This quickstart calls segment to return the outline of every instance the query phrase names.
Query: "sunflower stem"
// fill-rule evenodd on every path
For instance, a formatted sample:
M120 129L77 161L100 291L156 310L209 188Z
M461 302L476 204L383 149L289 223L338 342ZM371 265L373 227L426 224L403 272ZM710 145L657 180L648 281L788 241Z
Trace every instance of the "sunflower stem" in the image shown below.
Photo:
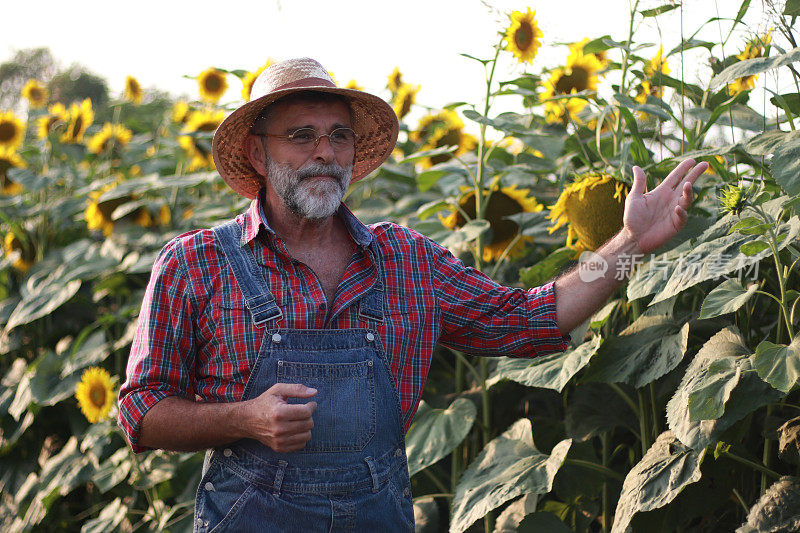
M635 2L631 8L630 13L630 18L628 36L622 62L622 69L620 87L620 94L625 94L627 90L627 85L626 80L629 64L630 48L634 31L634 23L635 15L638 9L639 0L635 0ZM618 133L615 137L616 141L614 155L617 155L621 149L621 142L623 137L622 126L621 113L617 113L615 129Z

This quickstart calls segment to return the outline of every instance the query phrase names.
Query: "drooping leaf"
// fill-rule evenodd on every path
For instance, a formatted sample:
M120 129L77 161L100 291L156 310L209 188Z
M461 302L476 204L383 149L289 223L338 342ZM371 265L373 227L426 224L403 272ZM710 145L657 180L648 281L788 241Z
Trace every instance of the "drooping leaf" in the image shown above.
M758 288L758 284L751 284L746 290L738 280L732 278L726 280L710 292L703 301L701 308L700 318L704 319L711 318L736 311L744 305L755 293Z
M24 298L15 309L6 325L6 332L18 326L26 324L49 314L72 298L78 291L81 285L81 280L72 280L64 285L59 280L55 279L44 282L37 287L36 291Z
M92 519L83 524L81 529L81 533L104 533L110 531L116 531L128 515L128 507L122 503L122 498L116 498L100 512L97 518Z
M688 399L689 418L690 422L697 422L703 420L715 420L723 415L726 403L729 399L731 393L740 381L742 369L734 357L723 357L708 364L707 372L703 379L696 384L689 394Z
M669 503L688 485L699 481L701 477L700 466L705 454L705 450L696 451L682 444L670 430L660 435L638 464L629 472L625 479L615 513L612 533L622 533L626 531L635 513L661 508Z
M795 135L787 138L775 148L774 154L770 165L774 179L787 194L794 196L800 194L800 137Z
M130 453L126 447L120 448L105 461L100 465L99 469L94 472L92 479L100 491L104 493L116 486L128 476L132 467L132 462L130 459Z
M783 15L788 16L800 16L800 0L786 0L786 3L784 7Z
M644 17L654 17L663 13L668 12L681 7L681 4L666 4L658 7L641 11L641 15Z
M416 152L404 158L398 162L398 164L415 162L429 157L433 157L439 155L451 153L456 151L457 147L453 146L448 147L442 147L434 149Z
M678 388L667 405L667 419L669 427L684 444L696 450L700 450L715 442L723 431L754 410L781 398L781 393L759 378L750 361L750 352L736 328L731 326L720 331L708 340L690 363ZM689 398L693 391L703 389L710 378L720 381L720 376L710 373L713 369L719 373L728 358L727 368L739 373L738 381L730 393L727 401L720 397L709 400L715 405L724 404L724 413L716 419L691 421ZM724 386L708 391L720 395L727 394ZM700 398L696 396L694 405L702 405ZM712 369L712 362L717 365Z
M550 455L543 454L534 447L533 443L531 423L526 419L520 419L501 435L490 442L464 472L458 485L453 502L450 532L461 533L477 520L506 501L523 494L544 494L552 489L553 479L561 466L571 445L571 439L560 441L553 449Z
M770 486L761 497L751 508L748 514L746 522L735 533L786 532L800 531L800 478L789 476L783 476Z
M766 249L750 257L741 252L740 246L752 240L751 236L738 233L730 233L731 229L739 220L736 215L729 214L723 217L700 235L695 243L686 243L674 249L654 257L639 267L631 278L626 292L630 300L657 293L651 301L651 305L670 298L687 289L706 280L728 275L736 271L744 271L770 255L772 250ZM778 249L782 249L800 234L800 219L794 216L776 228L776 233L786 235L778 244ZM789 198L784 196L766 202L762 207L768 215L776 218Z
M432 409L426 402L421 401L413 423L406 436L406 451L408 459L409 475L413 475L438 461L447 455L466 437L473 425L476 415L476 408L473 402L465 398L458 398L446 409Z
M796 417L787 421L778 428L779 437L778 444L779 455L782 461L796 465L800 465L800 417Z
M740 61L728 67L712 78L709 84L710 89L716 89L723 85L731 82L736 79L755 75L787 65L791 64L800 60L800 48L794 48L786 53L777 56L769 57L762 57Z
M507 379L532 387L538 387L551 389L561 392L564 387L575 374L588 363L600 345L601 341L599 336L585 342L576 348L568 351L530 359L522 358L505 358L501 359L492 375L486 381L487 386L491 387L502 380Z
M657 379L671 371L680 363L686 350L688 335L688 323L677 321L670 315L644 314L617 336L605 340L592 359L583 376L582 381L599 381L611 383L625 382L635 387L640 387Z
M417 175L417 182L419 190L423 192L427 191L434 185L444 176L448 174L448 171L438 170L431 170L422 172Z
M752 363L761 378L777 389L788 394L795 386L800 378L800 335L797 335L789 345L774 344L768 341L762 341L756 348L755 353L752 357Z
M652 115L666 121L671 119L670 114L662 108L663 106L653 103L639 103L626 95L620 94L615 94L614 97L618 104L627 108ZM664 102L658 99L654 99L662 103ZM667 110L670 110L667 105Z
M500 515L496 517L494 533L519 533L519 526L521 521L536 510L539 498L536 494L527 494L508 505Z

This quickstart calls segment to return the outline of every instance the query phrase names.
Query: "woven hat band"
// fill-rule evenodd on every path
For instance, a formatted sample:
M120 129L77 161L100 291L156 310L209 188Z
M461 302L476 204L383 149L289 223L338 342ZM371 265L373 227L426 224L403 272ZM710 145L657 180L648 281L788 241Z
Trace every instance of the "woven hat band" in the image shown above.
M317 88L321 86L332 87L337 87L334 83L329 80L320 78L306 78L283 84L272 91L276 91L293 88L301 88L312 87Z

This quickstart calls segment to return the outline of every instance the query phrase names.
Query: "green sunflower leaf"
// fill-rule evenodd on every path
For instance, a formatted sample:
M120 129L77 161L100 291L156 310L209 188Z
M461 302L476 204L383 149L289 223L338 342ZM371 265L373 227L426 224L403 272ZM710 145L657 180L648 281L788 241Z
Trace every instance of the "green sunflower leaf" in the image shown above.
M800 195L800 135L787 136L785 141L779 144L775 149L770 166L775 180L781 187L784 191L793 196Z
M681 442L697 451L715 442L722 432L753 411L780 398L782 394L760 378L751 364L750 352L737 329L732 325L719 332L706 342L690 363L675 393L667 405L667 420L670 428ZM714 412L723 409L722 415L713 419L696 419L702 412ZM729 380L738 380L731 388L725 384ZM697 410L698 415L692 416L691 408ZM705 391L706 399L701 393L695 391Z
M520 419L500 436L489 442L463 474L458 485L452 506L452 517L450 532L461 533L476 521L492 510L509 500L524 494L545 494L552 489L554 478L564 461L572 443L571 439L564 440L555 445L550 455L539 452L533 444L531 422L527 419Z
M752 284L746 290L739 281L735 279L728 279L715 288L707 295L702 304L701 309L700 318L703 319L711 318L736 311L744 305L755 293L758 289L758 284Z
M408 459L409 475L412 476L445 457L461 443L471 429L475 419L477 411L474 402L465 398L458 398L446 409L432 409L426 402L421 401L413 422L406 437L406 451Z
M582 344L576 348L568 351L530 359L524 358L501 358L495 370L486 382L488 388L503 380L511 380L532 387L538 387L551 389L561 392L573 376L585 366L596 352L602 342L599 336Z
M700 467L705 455L705 450L696 451L682 444L670 430L660 435L638 464L626 476L618 502L611 533L622 533L628 530L630 522L635 514L663 507L675 499L685 487L702 479Z
M751 358L753 365L761 378L777 389L788 394L796 385L800 377L800 335L797 335L789 345L774 344L768 341L761 342L757 347L755 353Z
M762 240L755 240L740 245L740 249L741 253L747 256L753 256L769 248L769 244Z
M709 86L710 89L716 89L736 79L755 75L785 66L800 61L800 47L791 50L784 54L771 57L761 57L740 61L728 67L711 79Z

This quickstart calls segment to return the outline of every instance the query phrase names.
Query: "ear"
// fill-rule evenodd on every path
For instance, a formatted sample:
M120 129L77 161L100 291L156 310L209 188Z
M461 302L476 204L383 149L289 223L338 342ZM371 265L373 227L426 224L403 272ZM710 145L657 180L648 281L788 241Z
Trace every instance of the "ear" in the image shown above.
M266 155L263 141L261 137L250 134L249 133L245 140L245 151L251 165L259 175L266 177Z

